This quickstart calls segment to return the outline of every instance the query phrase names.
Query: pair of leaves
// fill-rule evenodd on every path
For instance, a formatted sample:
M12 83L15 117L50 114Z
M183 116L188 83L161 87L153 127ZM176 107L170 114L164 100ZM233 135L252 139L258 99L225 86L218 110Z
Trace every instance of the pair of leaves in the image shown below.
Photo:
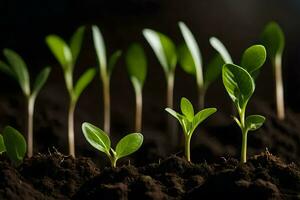
M271 59L271 60L275 60L276 55L277 56L281 56L283 52L285 44L285 37L283 32L280 26L275 22L271 22L267 24L261 35L261 38L262 44L266 47L268 55Z
M0 135L0 154L6 152L7 155L12 162L17 166L21 164L26 153L27 146L26 148L26 142L22 134L18 131L12 127L8 126L6 126L4 130L2 135Z
M167 77L168 75L174 73L177 61L176 47L175 46L171 39L165 35L156 31L149 29L143 29L143 34L146 39L152 48L156 56L164 70Z
M122 53L120 50L118 50L111 55L107 64L106 48L105 44L104 39L100 30L96 25L93 25L92 28L93 40L96 53L99 63L100 71L102 76L106 76L110 77L114 67L117 61L120 57Z
M217 109L215 108L207 108L200 111L195 115L193 106L190 101L186 98L182 97L181 100L180 106L182 114L178 113L172 109L168 108L164 109L179 121L183 129L186 136L191 136L196 128L197 128L199 124L209 117L211 115L217 111Z
M89 123L86 122L82 124L82 130L86 139L92 146L100 151L105 153L108 157L114 157L115 161L121 158L129 155L133 153L138 150L141 146L143 142L143 135L139 133L132 133L127 135L120 140L117 144L115 149L114 151L111 147L111 142L107 134L99 128ZM115 152L113 154L109 153L111 152Z
M32 94L31 92L30 85L30 79L27 67L24 61L21 56L14 51L10 49L4 49L4 51L3 52L8 62L8 64L7 64L2 61L0 61L0 70L6 73L11 76L17 80L23 92L27 97L31 96L35 98L46 81L47 80L51 70L49 67L44 68L37 76L34 82L32 90Z
M147 62L145 54L143 49L140 44L136 43L133 43L128 49L126 55L126 59L127 69L132 82L137 92L142 89L144 82L146 78L147 70Z

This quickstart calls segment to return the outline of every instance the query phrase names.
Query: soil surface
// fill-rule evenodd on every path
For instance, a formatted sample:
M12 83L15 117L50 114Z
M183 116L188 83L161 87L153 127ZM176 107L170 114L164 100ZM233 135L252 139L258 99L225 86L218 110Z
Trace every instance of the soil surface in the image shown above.
M71 199L78 200L87 199L91 200L109 196L109 200L130 199L213 199L217 198L222 199L252 199L256 198L263 199L300 199L300 167L293 163L287 165L280 159L267 152L262 153L250 158L246 164L240 164L237 159L221 157L215 163L209 164L205 162L197 164L189 163L184 159L174 155L157 163L148 164L142 167L136 167L129 164L123 165L115 169L108 167L101 170L88 158L80 157L75 159L55 151L48 154L39 154L29 159L27 158L21 166L17 167L13 167L3 155L0 160L0 199L6 200L49 199Z

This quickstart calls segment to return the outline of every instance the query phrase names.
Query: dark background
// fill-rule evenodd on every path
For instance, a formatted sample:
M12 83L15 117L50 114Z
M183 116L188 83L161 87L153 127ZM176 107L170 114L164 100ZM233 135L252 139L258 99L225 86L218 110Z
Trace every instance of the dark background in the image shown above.
M45 43L45 36L54 33L59 35L68 40L76 28L81 25L87 25L84 43L75 72L75 78L88 67L98 67L91 37L90 25L95 24L99 26L104 36L108 52L111 53L118 49L125 51L129 44L137 41L142 43L145 48L149 62L149 69L144 91L144 131L146 138L163 137L165 128L165 120L167 115L163 109L165 105L165 83L163 71L152 51L141 34L142 28L152 28L166 34L172 38L176 44L180 44L183 40L176 22L184 21L195 35L201 49L204 64L208 62L215 52L210 46L208 40L210 36L216 36L221 39L230 52L235 62L238 63L244 49L253 44L258 43L259 36L265 24L272 20L277 21L282 27L286 36L286 46L283 59L284 63L283 68L286 99L286 106L295 112L299 112L300 93L299 46L300 24L300 2L296 0L226 0L222 1L212 0L168 0L87 0L83 1L75 0L46 0L42 1L34 0L29 1L1 0L0 5L0 49L11 48L21 54L28 65L32 78L45 66L52 65L52 72L49 80L37 99L35 117L35 142L40 145L35 145L36 151L46 151L49 147L54 145L60 150L66 153L67 113L68 98L63 79L62 70L48 49ZM126 71L123 56L112 75L111 97L112 103L112 135L119 137L133 130L134 124L134 93ZM2 129L7 123L25 131L26 110L23 97L20 89L16 82L5 75L0 73L0 124ZM83 155L90 150L83 138L80 128L83 121L89 121L102 127L102 87L98 76L83 94L78 103L76 111L76 139L78 151ZM219 79L209 90L207 96L207 106L216 106L220 111L214 118L217 123L221 123L224 116L230 120L229 116L231 109L230 101ZM186 96L196 104L196 91L194 78L186 74L178 67L176 71L175 94L174 103L177 108L181 96ZM271 105L273 104L273 73L269 61L265 66L258 80L256 93L254 98L261 99ZM0 59L4 59L2 54Z

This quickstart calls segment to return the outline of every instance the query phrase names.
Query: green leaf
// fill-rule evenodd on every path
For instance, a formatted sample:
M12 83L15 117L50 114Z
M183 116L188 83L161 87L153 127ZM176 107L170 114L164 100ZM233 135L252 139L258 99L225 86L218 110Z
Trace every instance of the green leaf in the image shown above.
M97 127L87 122L84 122L82 125L82 130L86 139L92 146L100 151L106 153L104 154L110 155L109 151L110 151L111 146L111 142L107 134L103 131Z
M1 154L6 151L6 146L5 148L4 140L2 135L0 135L0 154Z
M4 54L7 59L8 63L10 64L11 68L15 75L24 94L28 96L30 95L30 80L28 72L27 67L24 61L22 58L20 58L22 57L12 50L8 49L4 49Z
M190 122L193 120L194 116L194 111L193 106L189 100L187 98L183 97L182 99L181 97L181 101L180 108L181 106L181 111L187 118Z
M122 55L122 51L120 50L118 50L114 52L110 57L108 63L108 75L111 76L113 70L117 62L121 56Z
M204 81L205 88L209 88L207 87L212 83L218 78L221 73L224 62L220 54L218 54L213 57L213 58L208 64L205 72Z
M224 65L223 66L222 73L223 83L227 92L234 103L241 109L245 107L247 103L254 91L255 87L254 81L253 80L250 74L244 69L236 65L232 64L226 64Z
M142 88L146 77L147 71L147 62L145 54L143 49L140 44L134 43L128 49L126 55L126 61L128 72L130 76L131 77L135 77L138 81Z
M261 66L265 63L266 57L266 50L264 46L260 45L254 45L248 48L247 48L243 54L241 61L241 67L242 67L249 72L252 77L254 77L253 76L257 70L259 70Z
M276 55L282 55L284 49L285 43L285 37L283 32L280 26L275 22L272 22L268 23L262 33L261 38L262 43L265 47L267 51L268 56L273 60L275 59Z
M91 68L87 70L81 75L81 76L78 80L74 88L74 101L77 101L82 92L89 84L93 79L96 73L96 69L92 68Z
M250 131L253 131L258 129L262 126L265 121L265 117L264 117L260 115L251 115L247 117L245 123L246 128Z
M181 122L184 117L184 116L178 113L172 109L170 108L165 108L166 111L174 117L180 122Z
M116 155L117 159L124 157L133 153L138 150L141 146L143 142L143 135L139 133L131 133L122 138L118 143L116 147Z
M143 34L146 39L152 48L159 61L163 68L166 74L173 73L174 69L175 69L177 60L176 49L174 43L167 36L163 34L150 29L143 29Z
M194 117L192 123L192 125L190 133L191 135L194 131L198 126L198 125L206 119L217 111L217 109L215 108L208 108L204 109L198 112Z
M4 62L0 60L0 71L1 71L13 77L14 78L18 78L16 77L15 76L14 71L9 67L11 66L9 66Z
M75 32L71 38L70 43L70 49L72 53L73 60L73 64L75 64L76 61L80 52L83 40L84 32L85 32L85 28L86 27L82 26L78 28Z
M48 46L53 54L64 70L65 71L72 71L72 61L73 61L72 57L72 53L70 48L63 39L56 35L50 35L46 37L46 42Z
M51 68L49 67L47 67L43 69L37 76L34 83L33 87L32 96L36 96L47 80L51 71Z
M219 39L215 37L211 37L209 40L212 47L220 54L223 59L225 63L233 64L233 63L232 59L228 51L224 45Z
M198 84L201 86L203 85L203 77L202 60L201 53L198 45L194 36L188 27L183 22L179 22L179 26L184 39L187 46L190 52L194 62L197 79Z
M101 73L102 73L107 70L106 50L106 49L103 37L100 30L97 26L93 25L92 27L93 39L94 45L96 52L97 58L98 56L99 65Z
M26 143L26 142L22 134L18 131L12 127L8 126L6 126L3 132L3 137L4 143L6 147L6 152L11 161L17 166L21 164L26 153L26 148L27 150Z
M192 75L196 75L196 70L194 62L191 54L188 48L185 44L181 45L177 48L177 54L178 60L180 64L180 65L185 72Z

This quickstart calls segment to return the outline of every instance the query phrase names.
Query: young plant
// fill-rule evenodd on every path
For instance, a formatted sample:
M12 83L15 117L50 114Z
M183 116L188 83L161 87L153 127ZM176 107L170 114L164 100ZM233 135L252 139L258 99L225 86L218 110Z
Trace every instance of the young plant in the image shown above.
M207 108L200 111L196 114L194 116L194 110L193 106L189 100L185 98L181 98L181 103L180 105L182 114L178 113L172 109L170 108L166 108L165 110L174 117L178 120L182 127L185 139L185 154L186 158L189 162L191 161L190 154L190 144L191 138L195 130L201 122L202 122L211 115L217 111L217 109L215 108Z
M30 82L30 78L27 67L23 59L17 53L12 50L8 49L4 49L3 53L7 60L7 63L0 61L0 70L13 77L18 82L27 101L27 129L28 153L28 157L31 157L33 154L33 123L34 111L35 101L38 94L48 78L49 74L51 70L49 67L44 68L37 76L33 84L33 86L31 89Z
M135 126L135 131L137 132L141 132L142 122L142 90L146 76L147 72L147 62L145 54L143 49L139 44L135 43L130 46L126 54L126 62L129 75L134 88L135 93L136 97L136 105Z
M108 62L107 64L106 49L103 37L100 30L96 25L92 26L93 40L95 49L99 64L100 78L102 80L103 90L104 115L104 129L106 133L110 134L110 82L112 71L115 66L116 63L120 57L122 53L120 50L115 51L110 57Z
M278 119L283 120L284 120L285 116L284 97L284 90L282 76L282 56L285 44L285 39L284 34L282 30L279 25L275 22L269 22L271 23L267 24L261 36L261 37L262 42L266 48L269 57L272 63L274 71L275 79L275 85L276 101L277 115Z
M111 167L115 168L118 160L133 153L138 150L141 146L143 142L143 135L139 133L132 133L127 135L120 140L117 144L115 149L112 148L110 139L107 133L106 133L99 128L89 123L86 122L82 124L82 130L86 139L93 147L106 154L109 159L111 163Z
M265 56L266 56L264 47L260 45L255 45L254 47L247 49L243 55L241 64L242 66L231 64L227 64L223 65L222 71L222 75L223 83L227 92L232 100L236 108L239 117L233 117L234 121L237 123L241 130L242 134L241 160L241 163L245 163L247 159L247 136L248 132L256 130L262 126L265 120L265 117L258 115L251 115L246 118L246 108L249 100L254 92L255 88L255 83L254 81L258 71L265 62Z
M8 157L14 165L18 166L21 164L26 153L26 143L25 139L21 133L12 127L8 126L6 126L3 132L0 136L0 154L5 153L6 153Z
M71 39L69 45L60 37L56 35L50 35L46 37L46 42L54 56L60 64L63 70L66 87L68 91L70 100L68 111L68 136L69 150L69 154L75 157L74 131L74 113L78 99L83 91L89 84L93 79L95 75L96 71L93 67L85 71L80 77L74 87L73 82L73 73L76 62L81 49L85 28L80 26L73 35Z
M198 105L199 109L203 109L205 105L205 94L207 89L209 85L217 79L221 72L221 67L224 62L220 55L216 55L207 66L207 69L203 78L203 66L201 53L195 38L187 26L183 22L179 22L179 26L182 34L185 41L186 45L181 45L178 49L178 60L183 70L189 74L194 75L196 79L198 90Z
M174 44L170 38L163 34L159 32L149 29L144 29L143 34L145 38L146 39L153 50L158 60L164 71L167 84L166 96L167 102L167 107L172 108L173 108L173 94L174 86L175 70L177 62L177 59L176 48ZM168 129L169 137L171 141L171 145L175 145L176 141L176 136L175 138L173 134L176 129L175 122L170 118L168 118Z

